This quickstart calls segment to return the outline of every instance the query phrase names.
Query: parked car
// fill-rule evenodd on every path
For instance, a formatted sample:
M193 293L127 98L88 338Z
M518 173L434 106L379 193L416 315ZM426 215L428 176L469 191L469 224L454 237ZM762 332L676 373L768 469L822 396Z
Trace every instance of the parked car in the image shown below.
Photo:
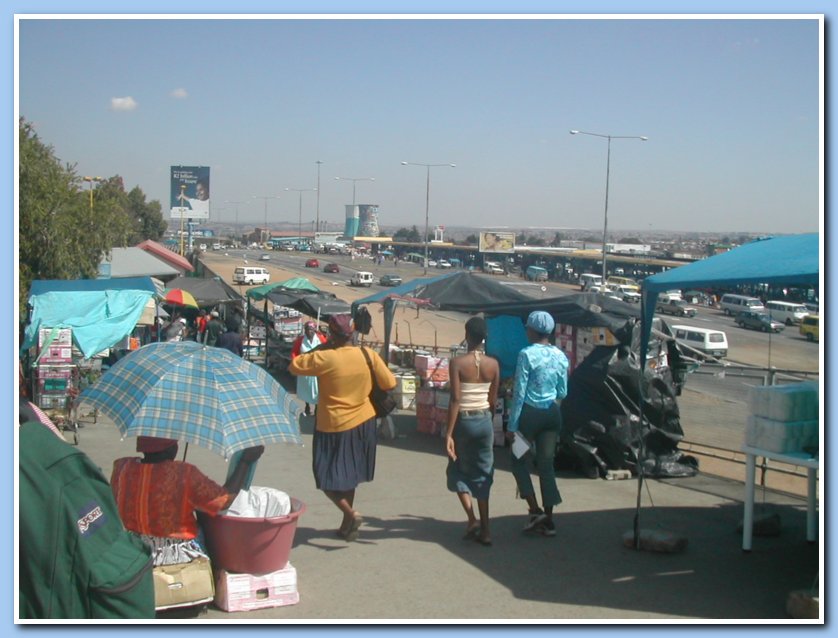
M428 265L428 267L436 267L437 265L437 261L432 259L429 259L427 263Z
M383 286L396 286L401 285L403 280L399 275L391 274L386 274L381 276L379 280L379 284Z
M735 319L736 324L743 328L758 330L765 332L779 332L784 329L785 325L781 322L775 320L767 313L751 311L743 311L738 314Z
M320 265L318 259L312 258L313 259L308 259L305 263L305 267L310 268L319 268Z
M675 316L690 317L694 317L696 314L696 309L689 305L684 301L680 299L671 299L664 302L658 301L656 308L656 312L663 314L670 314Z
M340 271L339 265L335 263L329 263L324 267L323 271L326 273L339 273Z
M442 259L437 262L436 268L451 268L452 264L448 261L444 259Z
M819 315L811 314L803 317L800 324L799 331L802 336L805 336L808 341L819 341Z
M260 255L259 260L265 261L269 261L271 258L270 254L264 253Z

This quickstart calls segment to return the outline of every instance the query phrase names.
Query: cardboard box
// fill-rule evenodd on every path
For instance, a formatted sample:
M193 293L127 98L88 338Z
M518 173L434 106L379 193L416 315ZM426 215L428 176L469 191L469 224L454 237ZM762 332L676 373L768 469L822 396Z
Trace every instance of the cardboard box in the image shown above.
M449 364L449 359L430 355L416 354L414 358L414 364L417 371L421 376L426 377L425 373L429 373L438 370L445 370L447 375Z
M440 434L441 427L440 424L429 417L419 416L417 414L417 432L434 435Z
M419 378L415 375L404 375L402 376L396 376L396 380L397 384L395 390L397 393L408 394L416 392L419 384Z
M60 328L56 330L56 334L50 345L71 347L72 343L72 328ZM52 328L43 328L39 329L38 346L41 349L53 330Z
M409 410L416 409L416 393L400 392L394 392L392 395L396 401L398 409Z
M417 405L424 405L435 406L435 389L428 387L424 386L419 388L416 394L416 401Z
M38 359L38 365L54 364L63 365L68 365L72 363L72 347L68 345L53 344L45 348L41 348L40 355Z
M450 393L446 391L437 391L435 398L435 406L439 408L443 408L447 409L450 403Z
M299 602L296 570L289 561L283 569L262 575L231 573L221 569L217 571L215 581L216 590L214 604L224 611L244 611L295 604Z
M214 595L213 576L209 559L200 556L187 563L154 567L153 576L155 595L155 608L160 609L190 605L211 601Z

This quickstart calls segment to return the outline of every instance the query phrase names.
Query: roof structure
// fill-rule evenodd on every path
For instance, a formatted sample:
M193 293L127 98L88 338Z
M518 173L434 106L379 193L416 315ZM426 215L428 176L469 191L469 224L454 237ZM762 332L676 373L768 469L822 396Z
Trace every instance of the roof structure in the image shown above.
M101 265L109 264L111 278L137 277L150 276L164 278L180 275L181 271L158 257L138 247L116 247L111 249L110 255L102 259Z
M173 266L181 272L193 272L194 268L190 262L185 258L179 255L163 245L153 240L145 240L136 246L152 254Z

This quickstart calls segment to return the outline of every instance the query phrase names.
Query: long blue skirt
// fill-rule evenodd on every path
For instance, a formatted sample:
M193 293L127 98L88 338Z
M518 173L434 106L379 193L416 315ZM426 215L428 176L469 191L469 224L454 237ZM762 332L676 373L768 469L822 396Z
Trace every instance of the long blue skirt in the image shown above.
M313 438L313 471L317 489L326 491L345 491L354 490L359 483L373 481L375 469L377 434L375 417L352 429L339 432L323 432L315 430Z
M447 470L447 488L453 492L468 492L476 499L488 500L493 480L494 460L493 441L494 437L492 415L487 409L482 415L468 416L459 414L453 434L457 456L456 462L449 459Z

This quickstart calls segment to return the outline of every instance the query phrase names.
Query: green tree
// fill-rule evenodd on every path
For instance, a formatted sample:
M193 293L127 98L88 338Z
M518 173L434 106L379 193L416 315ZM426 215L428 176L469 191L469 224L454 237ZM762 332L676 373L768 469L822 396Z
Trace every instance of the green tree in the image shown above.
M556 232L554 237L548 245L552 247L557 247L561 246L561 243L564 239L564 234L560 232Z
M470 234L465 238L464 243L467 245L478 245L479 241L478 235L474 234Z
M131 233L131 222L123 207L119 206L114 195L115 186L108 180L93 191L93 206L88 191L72 165L62 163L56 156L52 147L41 141L31 124L21 117L19 122L19 301L22 314L25 310L31 281L35 279L69 279L96 276L101 259L113 246L125 246Z

